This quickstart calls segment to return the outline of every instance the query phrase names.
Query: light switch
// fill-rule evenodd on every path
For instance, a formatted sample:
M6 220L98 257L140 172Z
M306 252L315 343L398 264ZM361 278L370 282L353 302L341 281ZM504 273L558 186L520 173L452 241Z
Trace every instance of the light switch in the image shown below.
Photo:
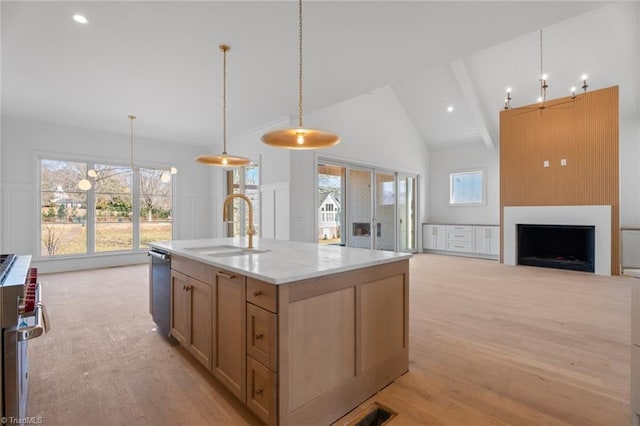
M546 168L550 167L549 166L549 162L548 160L544 160L543 166Z
M561 159L560 161L560 165L562 166L566 166L567 164L567 160L565 159Z

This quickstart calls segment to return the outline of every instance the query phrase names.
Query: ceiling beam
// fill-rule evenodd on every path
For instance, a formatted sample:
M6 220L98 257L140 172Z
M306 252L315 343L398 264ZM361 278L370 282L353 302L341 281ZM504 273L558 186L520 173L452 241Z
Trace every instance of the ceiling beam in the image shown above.
M487 122L483 114L479 98L477 93L468 73L467 68L462 59L456 59L450 63L451 68L459 86L472 118L477 127L483 141L486 146L491 149L495 149L496 147L487 127Z

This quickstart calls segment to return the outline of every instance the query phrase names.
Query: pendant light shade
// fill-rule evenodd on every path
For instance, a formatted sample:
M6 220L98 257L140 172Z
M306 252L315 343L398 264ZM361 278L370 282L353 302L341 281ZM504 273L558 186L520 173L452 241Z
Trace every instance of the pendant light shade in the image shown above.
M224 167L241 167L250 164L251 160L247 158L238 156L229 155L226 150L226 109L227 105L226 94L226 77L227 73L226 68L226 57L227 53L231 48L227 45L220 45L219 47L223 54L223 151L220 155L206 156L200 156L196 158L197 162L208 165Z
M303 60L302 35L303 31L302 14L302 0L298 0L299 36L298 103L298 128L278 130L266 133L261 138L262 142L270 146L281 148L297 150L304 150L328 148L339 143L340 139L338 135L332 132L317 130L307 129L303 127Z

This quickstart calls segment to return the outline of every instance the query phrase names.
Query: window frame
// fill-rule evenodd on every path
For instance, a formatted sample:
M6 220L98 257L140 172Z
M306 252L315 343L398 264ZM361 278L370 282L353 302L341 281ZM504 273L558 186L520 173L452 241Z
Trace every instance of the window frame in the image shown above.
M36 218L37 222L35 247L36 247L34 259L41 261L49 261L80 258L100 257L133 253L145 253L149 248L140 247L140 223L139 214L133 214L132 223L133 228L132 239L132 249L105 251L96 251L95 246L95 209L96 197L95 193L96 185L92 182L92 187L86 191L78 190L86 193L86 217L85 224L87 228L86 251L82 253L61 254L50 256L42 254L42 228L43 224L42 217L42 193L47 191L42 191L42 161L50 161L84 163L87 169L92 168L97 164L131 169L131 162L108 160L101 159L97 160L71 156L62 156L54 153L42 152L35 155L36 162L37 188L35 192L36 198ZM142 192L140 186L140 169L169 170L171 165L151 164L146 164L135 164L133 170L132 189L131 193L132 199L132 212L140 212L140 196ZM175 239L176 207L176 175L171 175L171 239Z
M486 206L487 180L487 169L478 167L477 168L473 168L457 170L453 170L449 172L449 200L448 205L452 207L471 207ZM465 202L454 202L453 198L454 196L454 180L457 175L464 175L475 174L480 173L482 181L481 186L481 201Z

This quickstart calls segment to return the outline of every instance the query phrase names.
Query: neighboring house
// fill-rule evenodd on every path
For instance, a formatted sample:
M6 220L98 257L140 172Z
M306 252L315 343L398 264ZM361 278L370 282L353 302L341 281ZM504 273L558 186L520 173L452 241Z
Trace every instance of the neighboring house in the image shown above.
M341 229L340 228L340 217L341 205L337 198L337 194L332 192L319 194L318 228L318 236L319 240L335 239L340 238Z

